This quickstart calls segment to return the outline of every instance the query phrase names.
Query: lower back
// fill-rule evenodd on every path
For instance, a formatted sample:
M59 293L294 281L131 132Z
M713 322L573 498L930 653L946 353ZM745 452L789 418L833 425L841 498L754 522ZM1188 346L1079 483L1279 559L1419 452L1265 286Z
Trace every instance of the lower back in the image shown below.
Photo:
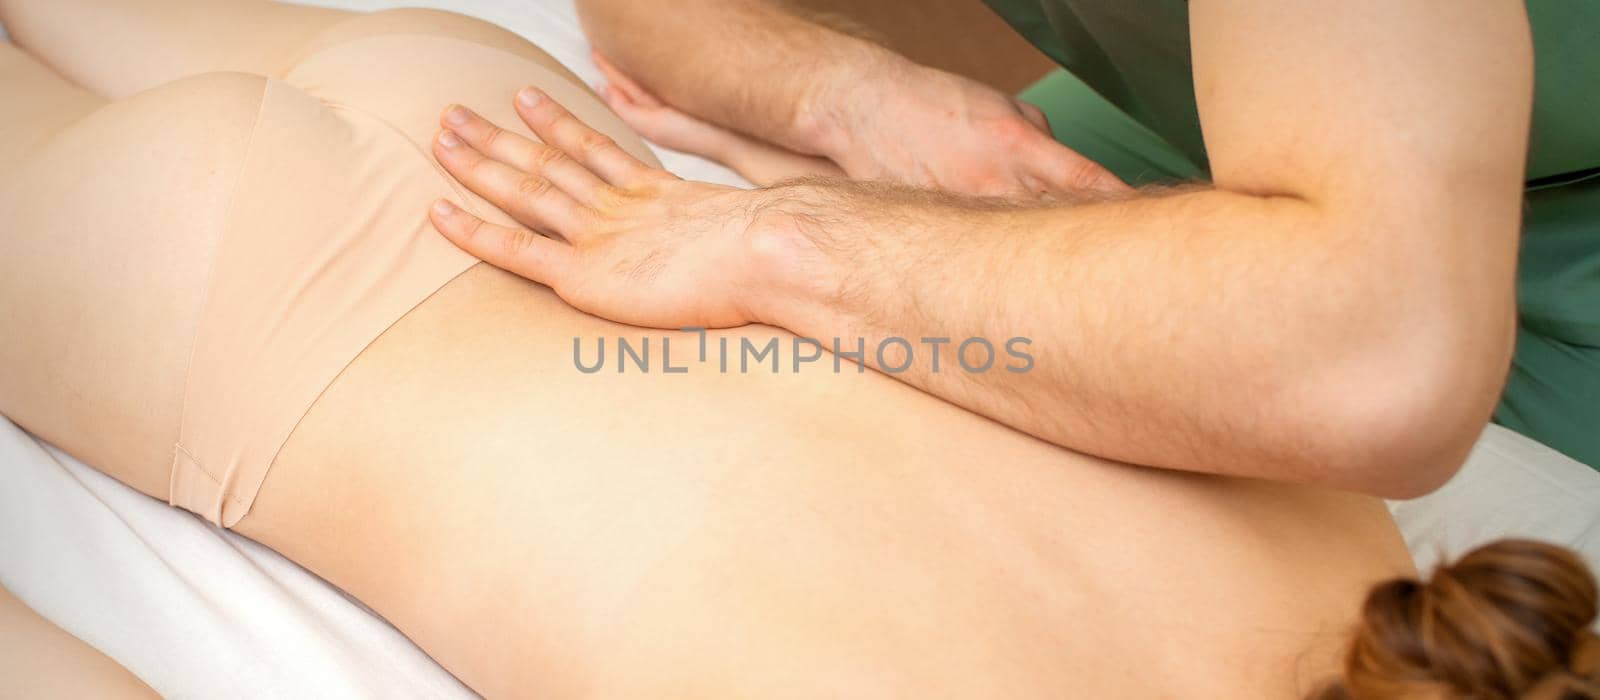
M238 527L334 582L382 613L475 689L488 694L796 694L930 691L965 694L1152 693L1285 696L1326 675L1369 584L1408 570L1410 560L1381 502L1356 496L1116 465L1044 444L875 374L817 362L818 371L725 373L694 362L695 336L674 336L672 365L691 365L685 374L576 370L572 344L669 335L607 323L568 309L548 291L481 265L444 289L376 341L324 394L282 452L253 511ZM759 342L779 332L752 327L739 332Z

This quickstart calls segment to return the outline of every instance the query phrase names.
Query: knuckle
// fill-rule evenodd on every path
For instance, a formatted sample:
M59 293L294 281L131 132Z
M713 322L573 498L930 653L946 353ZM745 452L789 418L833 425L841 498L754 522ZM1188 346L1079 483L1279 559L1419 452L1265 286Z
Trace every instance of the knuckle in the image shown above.
M544 103L534 109L529 120L531 126L539 127L537 130L547 131L558 125L566 115L552 106L549 100L545 100Z
M553 104L549 104L546 109L548 109L545 119L545 123L553 130L558 131L569 127L577 121L575 117L565 110L557 107Z
M519 179L516 184L516 192L523 196L536 199L546 196L550 192L553 185L548 179L530 175Z
M1025 120L1019 118L1015 119L1009 119L996 123L993 128L995 134L1002 142L1012 145L1020 144L1035 131L1031 124L1027 124Z
M659 200L670 197L673 185L672 181L653 179L646 178L634 186L629 192L630 197L641 200Z
M513 229L500 238L501 252L508 258L520 257L532 247L535 234L525 229Z
M485 224L482 220L472 216L461 228L461 235L464 240L475 240Z
M540 169L546 169L555 166L568 158L567 154L559 148L547 145L540 145L535 147L533 158L535 166Z
M598 211L584 207L576 210L573 214L576 224L577 230L581 233L595 233L601 230L605 222L603 215Z
M617 208L626 204L634 197L630 191L607 184L595 189L595 201L601 208Z
M475 152L465 157L464 170L473 178L481 182L492 176L492 173L485 171L489 170L491 164L489 159L485 156Z
M1086 158L1080 157L1075 159L1068 167L1065 175L1067 183L1071 188L1088 190L1095 189L1113 188L1121 182L1102 166Z
M576 144L578 149L585 153L594 153L607 150L616 147L615 141L608 136L597 131L589 130L579 136Z
M488 148L494 147L505 133L504 129L490 123L484 130L481 140L483 147Z

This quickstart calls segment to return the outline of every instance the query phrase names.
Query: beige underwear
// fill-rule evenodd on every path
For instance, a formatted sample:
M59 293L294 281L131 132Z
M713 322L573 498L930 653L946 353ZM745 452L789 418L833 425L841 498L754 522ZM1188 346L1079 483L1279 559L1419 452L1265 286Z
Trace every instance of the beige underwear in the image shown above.
M169 501L228 528L249 511L278 451L327 385L382 332L476 261L436 233L426 218L428 204L445 196L492 220L506 221L502 214L463 190L436 165L428 149L444 105L462 102L506 126L519 123L509 105L517 87L536 83L559 100L596 104L582 87L524 56L458 38L406 33L359 38L317 50L265 88L247 155L230 203L188 369L182 420L171 475Z

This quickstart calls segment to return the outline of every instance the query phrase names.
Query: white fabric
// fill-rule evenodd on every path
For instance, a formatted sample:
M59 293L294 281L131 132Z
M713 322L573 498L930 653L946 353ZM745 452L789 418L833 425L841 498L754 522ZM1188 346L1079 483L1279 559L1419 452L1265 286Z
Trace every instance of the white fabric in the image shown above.
M114 658L166 698L263 697L346 698L361 697L473 697L470 692L387 623L333 587L269 549L142 494L33 439L8 421L0 421L0 583L45 617Z
M0 421L0 583L44 616L112 656L166 697L471 697L470 693L389 625L325 582L263 547L136 492L28 436L9 422ZM1489 427L1462 473L1438 494L1391 507L1420 566L1502 536L1529 536L1576 547L1593 563L1600 562L1600 475L1530 440L1496 427ZM419 4L474 15L507 27L534 41L586 80L599 80L569 0L454 0ZM669 169L688 178L743 185L737 174L698 158L656 149ZM381 0L332 0L312 4L371 11L398 4Z
M1459 474L1441 489L1421 499L1388 504L1420 569L1424 574L1442 559L1452 559L1477 546L1500 538L1521 537L1558 543L1580 552L1593 569L1600 573L1600 473L1540 443L1502 427L1491 425L1486 429Z

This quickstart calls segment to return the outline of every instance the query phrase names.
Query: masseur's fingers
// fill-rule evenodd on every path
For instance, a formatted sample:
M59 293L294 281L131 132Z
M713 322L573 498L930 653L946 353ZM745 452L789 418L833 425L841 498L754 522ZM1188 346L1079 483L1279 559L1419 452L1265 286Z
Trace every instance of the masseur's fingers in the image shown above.
M448 172L467 187L530 228L553 232L571 242L586 234L592 211L583 207L549 180L539 174L523 172L479 152L450 131L440 131L434 142L435 157Z
M646 107L659 107L664 104L652 93L642 87L629 76L621 71L598 51L594 51L591 55L592 59L607 81L635 104Z
M449 240L470 254L493 265L550 287L557 287L562 272L571 265L574 252L570 246L544 237L527 229L502 226L486 222L441 198L430 208L429 217L436 229Z
M597 193L606 186L596 175L569 157L558 148L531 140L497 126L470 110L459 105L450 105L441 115L441 126L456 134L470 146L487 156L524 172L542 176L585 205L595 206Z
M1048 185L1051 190L1071 192L1096 192L1108 195L1119 195L1131 192L1132 188L1119 179L1107 169L1094 161L1060 144L1050 137L1041 134L1038 139L1038 145L1031 149L1033 156L1029 174Z
M1013 103L1025 119L1040 131L1039 137L1032 140L1037 144L1029 149L1033 156L1027 166L1029 170L1017 174L1021 184L1031 193L1038 194L1053 191L1094 191L1109 194L1121 194L1132 189L1102 166L1055 141L1047 115L1036 105L1017 98L1012 98Z
M619 187L628 188L639 186L653 180L673 177L663 171L651 168L627 153L608 136L588 126L538 89L527 87L518 92L515 101L517 111L536 135L546 143L559 148L611 184Z

